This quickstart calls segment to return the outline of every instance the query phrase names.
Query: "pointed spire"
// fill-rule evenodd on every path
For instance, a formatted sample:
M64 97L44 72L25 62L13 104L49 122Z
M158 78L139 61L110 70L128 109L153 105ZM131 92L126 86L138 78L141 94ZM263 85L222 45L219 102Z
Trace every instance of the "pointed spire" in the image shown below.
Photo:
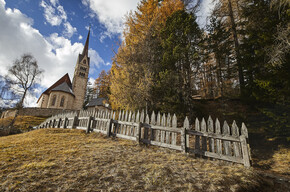
M91 26L89 26L89 29L86 41L82 54L83 55L87 55L88 56L89 42L90 30Z

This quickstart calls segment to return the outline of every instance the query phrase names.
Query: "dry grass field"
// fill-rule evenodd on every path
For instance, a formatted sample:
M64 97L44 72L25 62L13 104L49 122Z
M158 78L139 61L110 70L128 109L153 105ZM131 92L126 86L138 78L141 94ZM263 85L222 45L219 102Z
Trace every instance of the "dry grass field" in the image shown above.
M80 130L58 129L43 129L15 135L0 137L0 191L175 191L290 191L289 182L279 182L278 179L273 179L264 175L261 171L257 171L253 168L247 169L241 165L192 157L175 151L151 146L139 145L135 142L119 139L107 138L103 135L94 133L88 134ZM285 164L289 163L289 155L288 150L288 160L284 158Z

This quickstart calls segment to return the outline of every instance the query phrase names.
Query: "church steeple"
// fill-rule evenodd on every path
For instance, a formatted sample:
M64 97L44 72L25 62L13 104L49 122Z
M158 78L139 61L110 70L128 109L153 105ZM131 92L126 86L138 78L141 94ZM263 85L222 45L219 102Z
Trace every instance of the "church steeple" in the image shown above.
M88 56L89 41L90 31L90 26L89 29L86 41L82 54L83 55L87 55Z
M72 85L72 90L75 96L74 102L73 105L73 109L78 110L82 109L83 107L84 99L85 97L87 84L89 71L90 65L90 59L88 55L89 44L90 28L89 29L86 41L82 54L79 54L75 68L75 70Z

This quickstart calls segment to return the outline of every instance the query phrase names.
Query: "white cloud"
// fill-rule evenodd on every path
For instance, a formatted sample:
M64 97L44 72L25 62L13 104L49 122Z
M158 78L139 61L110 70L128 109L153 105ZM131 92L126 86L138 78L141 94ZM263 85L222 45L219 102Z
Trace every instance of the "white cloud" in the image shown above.
M44 16L47 22L51 24L53 26L58 26L62 24L63 22L64 32L63 30L63 35L69 38L70 38L74 35L73 34L77 32L77 29L70 24L67 20L67 15L63 7L63 6L60 5L58 0L50 0L50 3L43 0L42 0L40 4L40 6L44 8Z
M58 0L50 0L51 4L54 6L55 6L60 3L59 2Z
M71 78L72 78L78 55L83 49L83 44L79 43L73 43L68 39L56 33L51 34L49 37L45 37L36 29L32 27L33 20L20 12L18 9L6 9L4 0L0 0L0 26L6 26L0 29L0 75L4 75L7 74L8 68L16 58L18 58L25 53L31 53L36 59L38 61L39 67L45 71L40 84L43 88L47 88L60 78L68 72ZM92 71L99 66L104 64L103 60L95 50L90 49L89 54L91 57L91 69ZM35 101L35 96L31 96L25 104L35 105L30 102ZM39 90L35 90L35 93L39 93Z
M36 107L37 105L37 101L38 99L36 95L34 94L32 94L28 93L25 98L24 102L24 106L29 107Z
M96 51L92 49L89 49L89 53L91 66L93 65L97 68L100 68L101 65L105 65L105 62L104 61Z
M78 39L81 40L83 39L82 35L79 35Z
M203 0L200 7L200 11L197 14L197 22L200 26L200 27L204 28L207 23L207 19L210 15L215 5L215 4L216 3L211 0Z
M107 1L101 0L82 0L83 5L88 6L92 12L94 14L90 14L90 16L97 16L98 20L105 26L108 32L107 34L104 33L105 36L109 36L110 38L110 34L121 34L123 30L123 26L125 19L125 15L131 11L129 10L135 10L137 6L138 2L140 2L140 0L105 0ZM102 41L104 38L103 36Z
M111 36L110 32L106 31L105 31L101 33L100 38L101 39L99 39L101 43L103 43L105 38L108 37L110 38Z
M48 3L43 0L42 0L40 4L40 6L44 8L44 16L47 22L51 24L53 26L59 26L62 22L67 20L67 15L63 8L63 6L59 5L59 4L58 0L50 0L51 4Z
M91 78L88 79L88 81L90 85L89 87L92 88L94 84L95 80L95 79L91 77Z
M73 28L72 26L69 22L65 22L64 25L65 29L63 33L66 37L71 38L74 33L78 31L77 30L74 26Z

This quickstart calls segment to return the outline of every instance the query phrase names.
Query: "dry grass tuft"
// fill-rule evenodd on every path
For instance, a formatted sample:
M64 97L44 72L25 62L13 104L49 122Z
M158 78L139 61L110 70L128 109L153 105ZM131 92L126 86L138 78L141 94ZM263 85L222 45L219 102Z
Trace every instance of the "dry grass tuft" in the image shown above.
M138 145L136 142L118 139L107 138L102 135L94 133L88 134L81 130L59 129L42 129L16 135L1 137L0 142L0 191L258 191L285 191L290 190L285 185L277 187L275 182L264 179L262 175L256 172L253 168L247 169L240 165L228 163L220 161L214 161L185 155L175 151L152 146Z
M34 162L22 165L21 168L22 169L35 169L48 168L56 166L57 165L53 162L42 161L38 162Z

